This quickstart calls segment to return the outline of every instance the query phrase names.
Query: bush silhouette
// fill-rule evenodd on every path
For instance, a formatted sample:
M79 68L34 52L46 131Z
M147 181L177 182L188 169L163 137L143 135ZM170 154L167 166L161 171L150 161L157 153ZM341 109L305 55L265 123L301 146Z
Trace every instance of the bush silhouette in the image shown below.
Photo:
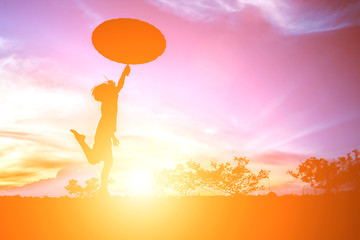
M100 186L100 182L98 178L91 178L85 182L86 186L84 187L78 184L78 181L73 179L69 180L69 183L65 188L69 194L69 195L82 198L85 197L95 197L97 194L98 189L99 191Z
M192 161L188 161L185 166L182 164L177 165L175 169L164 169L157 174L156 179L157 183L162 187L169 190L170 189L178 192L182 196L189 196L197 190L207 188L218 191L231 196L247 195L255 191L264 190L264 186L260 185L261 180L269 177L269 171L265 170L261 170L258 174L251 172L247 167L249 160L244 157L234 157L235 165L229 162L218 164L214 162L210 162L210 168L208 169L201 168L199 163Z

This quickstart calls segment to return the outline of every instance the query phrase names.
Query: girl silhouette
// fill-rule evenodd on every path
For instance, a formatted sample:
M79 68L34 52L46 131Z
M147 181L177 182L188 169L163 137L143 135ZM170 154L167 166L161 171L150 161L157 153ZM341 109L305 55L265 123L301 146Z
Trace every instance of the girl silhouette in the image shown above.
M118 95L124 84L125 78L130 72L130 68L127 64L116 86L114 81L110 80L96 86L92 90L92 95L96 101L101 102L101 117L97 127L94 139L94 144L92 150L85 141L85 136L72 129L70 130L74 135L84 152L89 163L93 165L104 161L104 166L101 173L101 181L100 194L108 194L108 180L110 171L113 164L112 145L118 146L119 142L115 136L116 128L118 104L117 106L118 99Z

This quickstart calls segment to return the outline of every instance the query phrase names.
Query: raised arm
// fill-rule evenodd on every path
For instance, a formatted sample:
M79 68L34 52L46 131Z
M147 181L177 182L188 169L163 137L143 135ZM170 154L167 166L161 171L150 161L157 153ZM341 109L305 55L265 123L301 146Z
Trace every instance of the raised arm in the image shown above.
M129 75L130 71L130 69L129 65L127 65L122 73L122 74L118 82L117 88L116 86L117 92L118 92L122 89L123 85L124 85L125 77Z

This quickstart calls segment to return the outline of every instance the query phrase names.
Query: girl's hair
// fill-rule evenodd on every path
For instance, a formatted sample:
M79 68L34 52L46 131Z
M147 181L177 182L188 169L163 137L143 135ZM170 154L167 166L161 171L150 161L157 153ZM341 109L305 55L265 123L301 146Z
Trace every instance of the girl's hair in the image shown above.
M114 81L110 80L96 86L92 89L92 95L96 101L102 102L108 97L112 95L111 93L115 90L116 86Z

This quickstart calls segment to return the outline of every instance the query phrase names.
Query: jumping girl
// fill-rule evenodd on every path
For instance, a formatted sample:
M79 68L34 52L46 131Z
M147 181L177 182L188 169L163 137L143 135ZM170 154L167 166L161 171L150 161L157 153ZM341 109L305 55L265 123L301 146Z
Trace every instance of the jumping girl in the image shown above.
M119 142L115 136L116 128L118 104L117 106L118 99L118 95L124 84L125 78L130 72L130 68L127 64L116 86L114 81L110 80L96 86L92 90L92 95L96 101L101 102L101 117L95 133L93 149L92 150L85 141L85 136L72 129L70 130L74 135L84 152L89 163L93 165L99 163L103 160L104 164L101 174L101 181L100 194L108 194L108 180L110 171L113 164L112 145L118 146Z

